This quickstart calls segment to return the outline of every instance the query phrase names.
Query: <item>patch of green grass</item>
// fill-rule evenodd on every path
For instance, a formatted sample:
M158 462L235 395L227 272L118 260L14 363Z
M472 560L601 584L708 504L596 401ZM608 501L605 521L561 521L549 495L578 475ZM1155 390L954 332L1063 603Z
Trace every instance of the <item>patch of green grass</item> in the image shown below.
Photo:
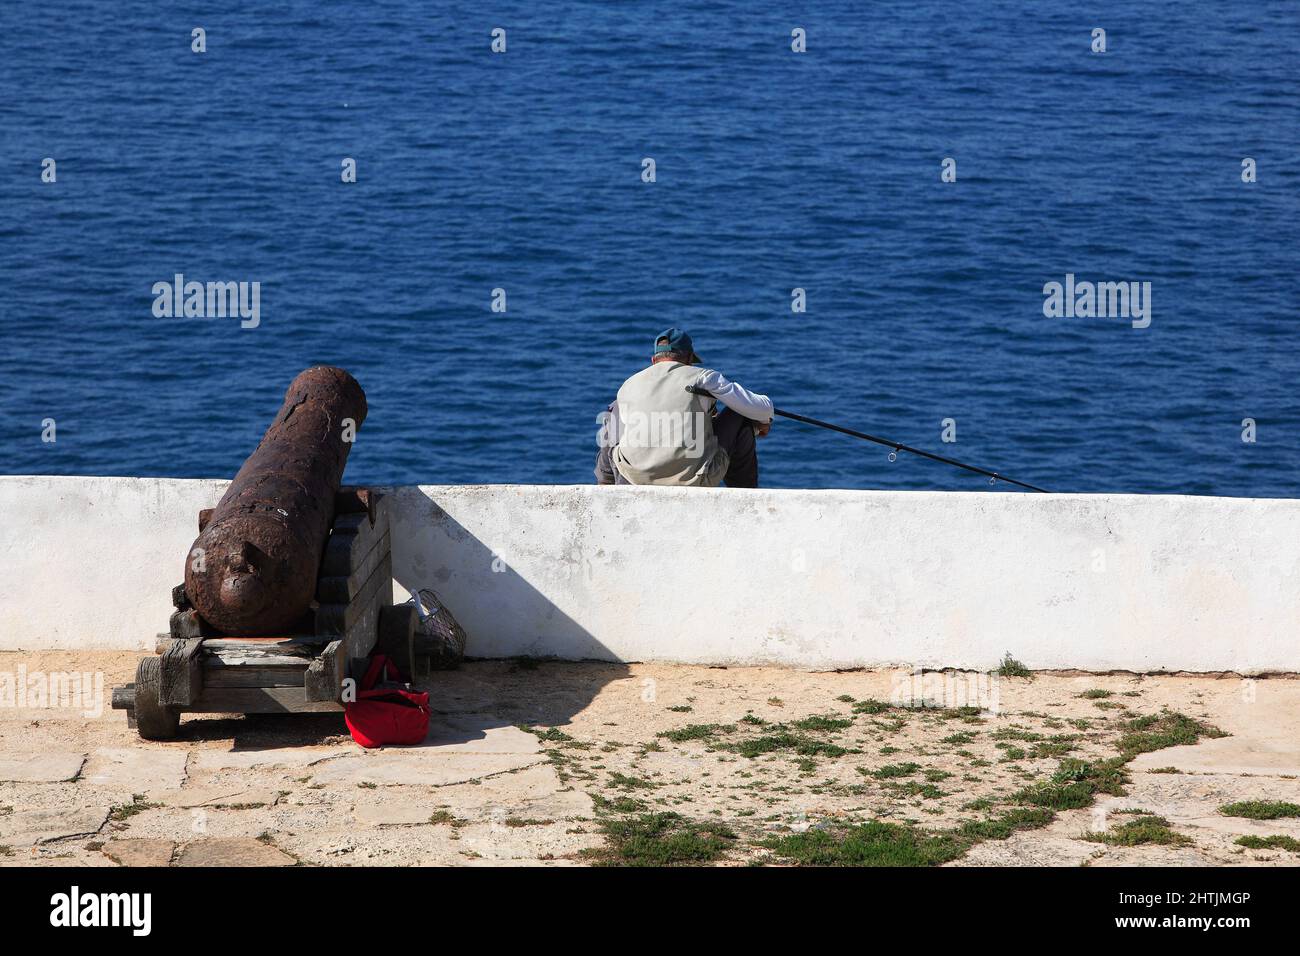
M1149 814L1145 814L1103 832L1091 832L1083 834L1082 839L1114 846L1124 846L1128 847L1151 844L1180 846L1193 844L1193 840L1172 830L1168 821L1162 817Z
M1032 678L1032 672L1021 662L1011 656L1010 652L1006 652L996 672L1000 677L1017 677Z
M1252 849L1280 849L1300 854L1300 841L1292 837L1283 835L1272 835L1267 837L1245 836L1239 837L1234 843Z
M798 730L818 732L827 732L841 730L852 725L853 720L832 716L814 715L793 722L793 726Z
M858 768L860 772L878 779L889 779L910 776L915 774L921 769L921 765L911 762L897 764L885 765L875 770L869 770L865 768Z
M558 729L554 727L543 729L525 724L520 724L516 727L523 731L534 734L540 741L557 742L568 742L574 739Z
M951 720L960 719L965 722L976 723L982 723L985 721L973 719L979 717L983 712L980 707L971 705L952 708L943 708L939 714L940 719L945 720Z
M954 745L962 745L971 743L977 738L977 733L963 731L951 734L940 739L942 743Z
M609 775L610 781L610 785L619 789L627 790L638 789L653 789L656 785L645 779L629 776L612 770Z
M969 821L954 830L934 831L898 823L877 821L849 827L811 830L801 834L773 837L760 843L785 860L802 865L838 866L925 866L942 864L963 855L980 841L1005 839L1017 831L1045 826L1054 820L1055 812L1046 808L1018 807L985 821ZM989 809L993 803L986 798L967 805L967 809ZM921 788L920 784L910 783L911 787Z
M1090 689L1076 696L1083 699L1092 699L1092 700L1109 698L1113 696L1113 692L1108 690L1100 689Z
M503 822L506 827L513 828L518 828L549 825L555 822L550 819L543 819L508 817Z
M751 758L779 751L790 750L800 756L807 757L818 756L837 757L854 752L842 747L790 732L778 732L749 740L721 745L723 749Z
M1023 807L1013 809L1002 815L985 821L970 821L962 825L959 832L968 837L979 840L988 839L999 840L1008 838L1017 830L1041 827L1051 823L1056 814L1051 810L1044 808L1028 808ZM972 809L986 809L992 804L989 800L971 802L967 806Z
M1063 757L1077 748L1075 744L1066 739L1055 739L1048 741L1044 741L1036 744L1031 748L1029 756L1034 759L1040 759L1052 757Z
M1097 792L1122 796L1127 779L1126 758L1121 757L1091 762L1068 758L1062 761L1050 780L1025 788L1013 795L1013 800L1019 804L1037 806L1054 810L1077 809L1090 806Z
M602 848L582 851L584 855L597 865L618 866L664 866L697 865L712 863L722 858L737 838L736 832L724 824L712 821L700 822L692 821L675 812L648 813L631 819L607 820L601 823L607 842Z
M971 842L951 832L936 832L889 822L873 821L859 825L831 830L811 829L803 833L771 837L760 844L785 861L808 866L936 866L958 858L970 848Z
M109 813L109 819L116 822L122 822L143 811L160 807L162 804L145 801L143 794L133 794L133 802L129 804L119 804L111 807Z
M617 813L636 813L645 810L647 806L646 802L627 796L617 796L610 799L598 793L591 795L594 807L599 811L605 811Z
M1182 774L1182 771L1173 766L1166 766L1164 767L1150 769L1148 772L1155 774Z
M469 821L455 816L450 810L445 809L441 809L434 812L430 817L428 823L432 825L449 825L454 828L460 828L468 825Z
M868 698L853 704L852 711L856 714L866 714L873 715L883 713L891 709L890 705L874 699Z
M751 713L748 713L738 721L742 723L755 726L765 726L770 722Z
M1032 742L1044 740L1043 735L1018 728L1011 727L996 731L992 736L994 740L1014 740L1026 742Z
M1125 721L1122 725L1123 734L1116 745L1126 758L1170 747L1197 743L1201 737L1218 738L1227 736L1223 731L1182 714L1166 710L1158 714L1148 715Z
M693 712L693 708L688 705L677 705L679 706L668 707L669 712L682 713L688 713Z
M931 783L922 784L916 781L899 782L895 781L886 781L881 784L882 787L906 797L920 797L927 800L940 799L949 794Z
M731 733L735 731L735 725L710 724L692 724L685 727L657 733L657 737L667 739L675 743L680 743L693 740L705 740L714 738L720 733Z
M855 698L848 694L844 694L834 698L838 701L844 703L855 703Z
M1227 816L1239 817L1257 820L1268 820L1293 817L1300 817L1300 805L1288 802L1272 801L1244 801L1224 805L1219 808L1220 813Z

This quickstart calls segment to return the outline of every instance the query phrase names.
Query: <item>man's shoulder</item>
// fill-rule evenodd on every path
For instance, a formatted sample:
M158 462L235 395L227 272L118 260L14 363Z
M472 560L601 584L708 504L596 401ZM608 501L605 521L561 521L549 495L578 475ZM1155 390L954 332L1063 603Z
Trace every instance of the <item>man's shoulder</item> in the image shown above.
M667 377L672 376L697 378L707 371L694 366L690 366L675 362L658 362L647 366L639 370L625 380L624 384L641 379Z
M648 373L652 371L653 366L648 366L639 370L626 378L623 383L625 386L629 383L636 381L645 377Z

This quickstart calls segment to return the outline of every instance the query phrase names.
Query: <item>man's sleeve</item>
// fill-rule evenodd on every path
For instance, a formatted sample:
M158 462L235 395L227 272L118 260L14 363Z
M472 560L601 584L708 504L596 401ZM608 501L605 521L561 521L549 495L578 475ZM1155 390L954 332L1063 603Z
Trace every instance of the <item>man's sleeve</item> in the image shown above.
M738 383L729 380L719 372L705 368L701 373L699 385L711 393L725 405L744 417L762 423L773 421L773 403L768 396L749 391Z
M597 436L598 450L594 472L598 485L616 485L617 477L612 458L612 451L618 440L620 425L618 415L617 400L609 405L605 411L597 419L601 426Z

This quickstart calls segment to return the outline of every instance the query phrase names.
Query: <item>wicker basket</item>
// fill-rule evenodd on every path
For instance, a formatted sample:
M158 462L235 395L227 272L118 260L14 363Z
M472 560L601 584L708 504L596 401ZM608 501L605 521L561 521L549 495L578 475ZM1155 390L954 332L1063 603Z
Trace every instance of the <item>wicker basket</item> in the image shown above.
M417 656L425 659L430 670L447 670L456 668L464 657L466 642L465 632L437 593L428 587L417 591L408 601L415 606L420 618L416 633Z

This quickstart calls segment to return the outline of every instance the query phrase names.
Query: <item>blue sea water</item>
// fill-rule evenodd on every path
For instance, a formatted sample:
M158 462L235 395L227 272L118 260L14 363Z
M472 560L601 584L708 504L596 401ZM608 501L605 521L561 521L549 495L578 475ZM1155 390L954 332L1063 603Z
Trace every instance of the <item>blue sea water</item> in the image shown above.
M0 473L231 476L258 441L295 373L317 362L346 366L366 388L371 411L349 461L351 482L590 482L599 412L647 356L654 333L671 324L689 329L707 363L794 411L907 442L1060 491L1296 496L1300 468L1297 321L1300 298L1300 6L1294 2L666 3L433 3L399 0L363 4L3 3L0 19ZM794 487L988 490L984 478L781 420L760 444L763 484ZM189 279L261 282L260 326L242 330L237 319L155 318L151 286L180 272ZM1152 321L1043 317L1043 285L1069 273L1091 281L1150 281ZM357 183L340 182L342 158L356 158ZM492 28L506 29L507 53L490 52ZM206 29L207 53L190 52L193 27ZM944 157L957 160L957 183L940 182ZM1242 183L1242 158L1257 160L1258 182ZM807 30L807 53L790 51L793 28ZM490 311L492 289L506 289L507 313ZM43 158L57 160L57 183L41 182ZM790 311L793 288L806 289L807 313ZM957 443L939 441L944 418L956 420ZM1091 52L1093 28L1106 29L1107 52ZM644 157L656 160L657 182L641 182ZM1242 419L1257 421L1257 442L1242 442ZM41 442L45 418L56 420L57 442Z

